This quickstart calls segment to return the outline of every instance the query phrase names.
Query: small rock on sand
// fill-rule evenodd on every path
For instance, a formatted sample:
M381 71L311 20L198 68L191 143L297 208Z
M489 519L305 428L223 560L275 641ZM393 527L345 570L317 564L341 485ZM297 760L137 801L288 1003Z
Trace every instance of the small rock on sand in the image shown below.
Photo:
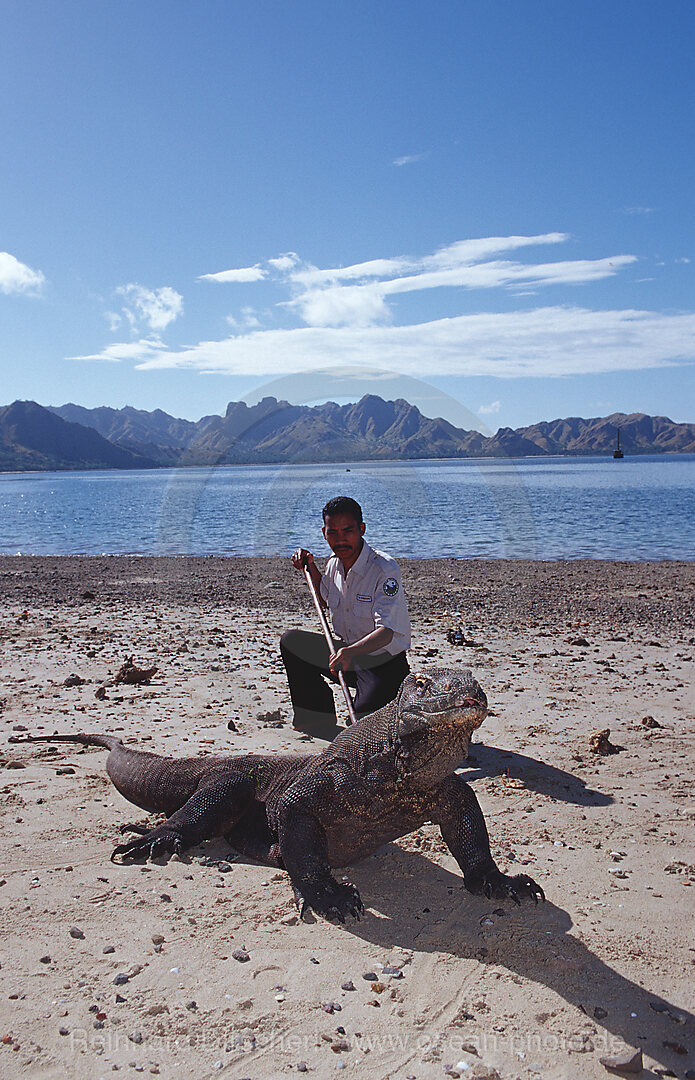
M623 1050L613 1055L599 1058L600 1062L608 1071L626 1074L635 1074L641 1072L643 1068L643 1060L641 1048L635 1051L632 1047L626 1046Z
M593 753L605 756L619 753L623 748L613 744L609 741L610 729L604 729L593 733L589 737L589 748Z

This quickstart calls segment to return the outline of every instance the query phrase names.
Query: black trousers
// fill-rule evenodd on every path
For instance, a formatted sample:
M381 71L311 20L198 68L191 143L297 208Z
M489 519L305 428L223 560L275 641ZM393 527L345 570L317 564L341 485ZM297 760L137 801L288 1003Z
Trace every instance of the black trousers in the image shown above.
M294 726L299 728L334 727L336 723L335 705L332 691L325 679L338 683L337 677L328 668L329 648L323 635L306 631L294 630L283 634L280 644L281 655L285 666L294 710ZM356 658L353 668L344 672L346 683L357 690L354 705L358 719L378 709L394 700L403 681L410 671L405 651L393 656L389 654L366 654ZM345 643L337 640L336 645L339 649Z

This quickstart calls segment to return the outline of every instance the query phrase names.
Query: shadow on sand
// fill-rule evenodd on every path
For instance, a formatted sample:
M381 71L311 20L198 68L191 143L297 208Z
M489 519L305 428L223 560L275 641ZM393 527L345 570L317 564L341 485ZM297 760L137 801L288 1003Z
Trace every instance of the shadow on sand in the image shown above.
M368 911L361 922L350 922L344 930L385 950L394 946L423 953L441 953L464 960L504 967L511 973L544 986L584 1012L593 1024L656 1060L674 1075L681 1077L695 1065L692 1052L695 1045L695 1016L620 974L570 933L573 923L568 913L550 902L536 906L527 902L521 908L467 894L460 877L418 853L388 844L379 854L348 870L350 878L361 890L364 902L381 917ZM663 1046L668 1042L688 1047L687 1057ZM644 979L647 984L650 974L645 968ZM398 887L397 882L407 882L407 888ZM504 911L505 915L494 915L495 909Z
M585 806L603 806L614 802L612 796L588 788L583 780L573 774L539 760L514 751L502 750L476 742L471 747L467 761L462 763L460 770L462 778L469 782L484 778L505 775L522 779L527 788L558 800Z

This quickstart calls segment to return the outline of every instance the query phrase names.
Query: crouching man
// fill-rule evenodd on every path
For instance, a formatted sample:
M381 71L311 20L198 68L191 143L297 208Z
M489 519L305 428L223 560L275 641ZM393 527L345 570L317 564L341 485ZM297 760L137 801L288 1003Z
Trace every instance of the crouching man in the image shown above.
M347 684L356 689L355 710L358 718L375 711L394 699L409 670L406 652L410 645L410 623L398 565L393 558L372 548L364 539L365 526L360 505L350 497L340 496L330 500L323 508L323 534L333 553L322 576L310 551L300 548L292 555L293 565L301 571L305 560L322 604L330 612L336 643L336 652L331 652L323 634L296 630L286 632L281 639L280 648L287 675L294 712L294 728L323 739L332 740L338 732L333 694L327 680L337 683L337 670L342 668Z

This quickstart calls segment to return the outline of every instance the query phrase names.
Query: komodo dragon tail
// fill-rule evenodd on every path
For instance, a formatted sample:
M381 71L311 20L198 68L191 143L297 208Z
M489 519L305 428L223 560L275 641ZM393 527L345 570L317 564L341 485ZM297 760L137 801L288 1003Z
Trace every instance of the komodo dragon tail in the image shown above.
M116 736L97 734L69 734L40 735L32 735L19 737L11 736L8 741L15 744L43 741L56 741L77 743L83 745L94 745L113 750L123 745L122 740Z
M107 773L115 787L126 799L148 812L163 812L169 815L179 809L192 795L213 764L222 759L200 758L172 759L124 745L123 740L115 735L71 733L69 734L37 735L11 738L13 743L58 742L98 746L110 750L105 765Z

